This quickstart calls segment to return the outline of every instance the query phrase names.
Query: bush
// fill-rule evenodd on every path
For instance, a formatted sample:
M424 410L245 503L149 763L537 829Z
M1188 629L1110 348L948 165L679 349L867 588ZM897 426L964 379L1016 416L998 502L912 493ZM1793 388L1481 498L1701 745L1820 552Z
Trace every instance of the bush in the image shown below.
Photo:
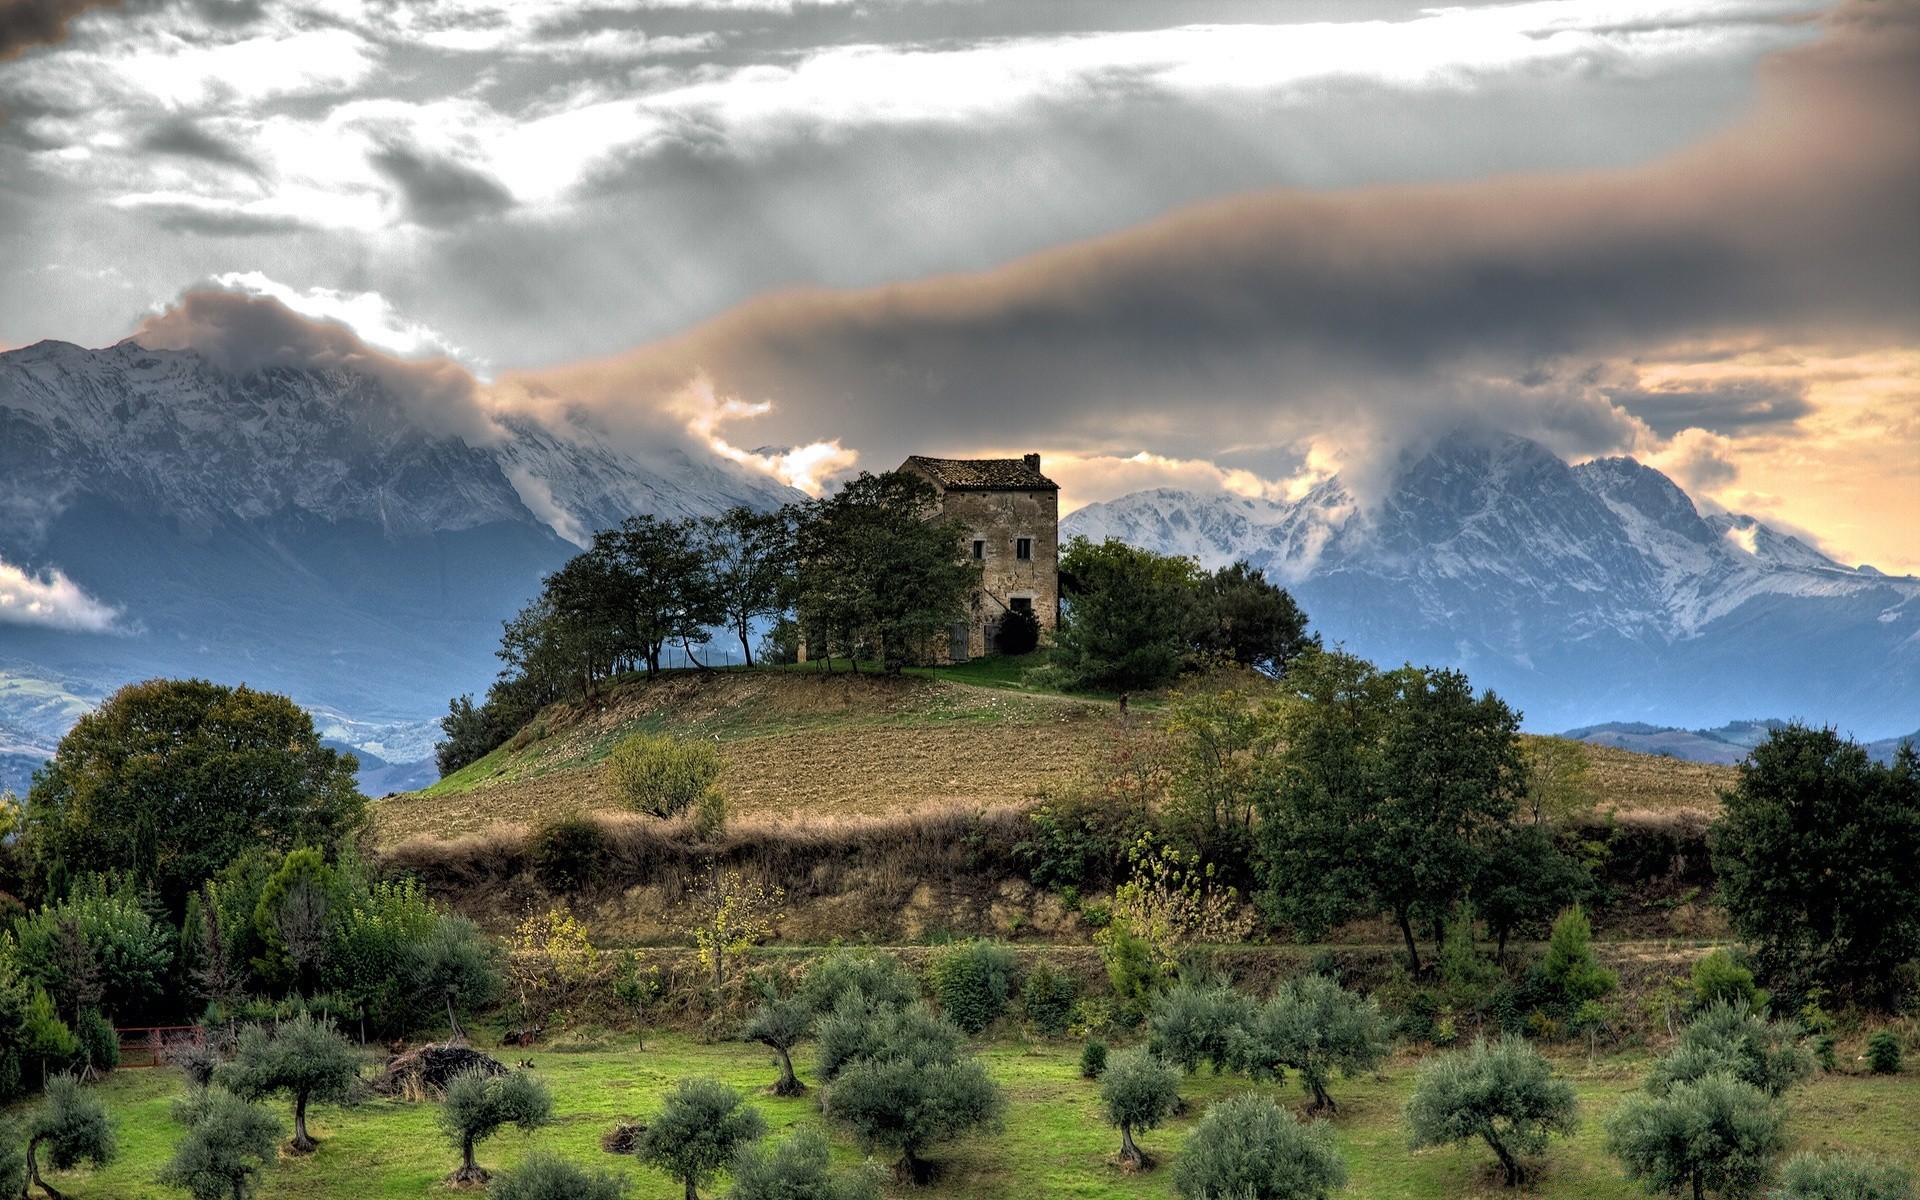
M797 993L817 1016L833 1012L847 994L856 992L879 1005L903 1008L919 998L920 986L901 964L898 958L890 954L841 950L814 963L808 970Z
M994 646L996 652L1003 655L1024 655L1036 649L1039 643L1040 627L1038 618L1031 608L1006 610L998 624Z
M17 1121L10 1117L0 1117L0 1195L11 1199L24 1195L27 1184L25 1145L24 1133Z
M1108 1046L1102 1041L1095 1039L1084 1044L1080 1060L1080 1069L1082 1077L1090 1080L1099 1078L1107 1069L1109 1058Z
M332 1029L303 1014L269 1032L258 1025L247 1028L240 1036L234 1060L217 1068L214 1080L246 1099L258 1100L283 1091L293 1099L295 1133L290 1146L297 1152L311 1151L316 1144L306 1130L306 1114L310 1101L345 1101L358 1074L358 1060L344 1039Z
M1407 1113L1414 1148L1480 1139L1496 1154L1508 1185L1522 1183L1526 1173L1522 1160L1543 1153L1552 1134L1569 1135L1578 1128L1576 1101L1570 1084L1554 1078L1549 1063L1523 1039L1508 1036L1493 1044L1477 1039L1469 1050L1444 1054L1421 1062Z
M800 1127L774 1146L750 1145L742 1148L732 1163L733 1184L727 1200L880 1200L880 1187L872 1175L859 1171L833 1172L827 1136L815 1127Z
M1779 1096L1812 1073L1811 1056L1797 1043L1795 1030L1781 1023L1769 1023L1745 1008L1724 1001L1707 1008L1682 1030L1673 1052L1657 1060L1646 1086L1658 1095L1677 1083L1690 1082L1715 1073L1725 1074L1758 1088L1770 1096Z
M1257 1078L1277 1078L1285 1066L1300 1071L1302 1087L1313 1097L1313 1111L1338 1111L1326 1087L1336 1070L1345 1079L1375 1069L1391 1050L1387 1024L1375 1001L1344 990L1329 977L1314 975L1288 981L1268 1003L1247 1018L1234 1054L1241 1067Z
M677 738L663 734L635 733L617 743L608 755L606 769L615 793L629 808L663 818L675 816L693 806L716 782L723 766L718 750L709 741Z
M1780 1174L1778 1185L1769 1193L1769 1200L1914 1200L1913 1176L1904 1166L1867 1156L1801 1153L1790 1159Z
M528 835L527 852L536 876L548 891L556 893L574 892L591 887L600 877L611 846L610 840L600 823L583 814L574 814L559 818L540 827Z
M766 1126L757 1109L744 1105L740 1094L715 1079L697 1078L680 1081L635 1148L639 1158L685 1186L688 1197L732 1160L741 1147L762 1137Z
M114 1025L93 1008L81 1012L73 1027L73 1032L78 1045L78 1055L83 1065L99 1072L111 1071L119 1065L119 1037Z
M475 1147L510 1123L528 1133L549 1123L552 1109L551 1097L543 1082L529 1071L522 1070L502 1075L490 1075L477 1067L455 1076L447 1085L439 1123L444 1133L462 1152L462 1164L448 1177L451 1184L485 1183L489 1173L476 1163Z
M1883 1029L1869 1037L1866 1047L1866 1055L1870 1070L1876 1074L1894 1074L1900 1071L1902 1063L1902 1052L1898 1038L1892 1031Z
M1235 1200L1322 1200L1346 1183L1346 1167L1324 1122L1304 1127L1264 1097L1246 1095L1213 1105L1194 1129L1174 1166L1175 1193L1189 1200L1214 1200L1231 1196Z
M1011 952L1004 946L985 941L972 941L947 949L934 959L929 972L932 989L946 1015L962 1030L970 1035L979 1033L999 1018L1006 1008L1015 964Z
M1079 987L1075 980L1043 961L1037 964L1027 973L1021 989L1021 1002L1026 1021L1042 1037L1055 1038L1063 1036L1068 1029L1079 993Z
M1752 1196L1767 1177L1773 1156L1782 1148L1782 1111L1764 1091L1729 1075L1716 1073L1672 1086L1664 1095L1644 1092L1627 1096L1606 1120L1608 1150L1620 1159L1629 1177L1642 1181L1649 1191L1700 1196L1707 1190L1728 1197Z
M172 1160L160 1171L160 1182L189 1191L196 1200L243 1200L252 1195L261 1171L278 1158L277 1142L284 1131L279 1121L264 1108L225 1091L199 1089L173 1103L173 1118L188 1129L176 1148Z
M1576 904L1563 912L1553 922L1547 953L1541 967L1542 976L1554 991L1560 1008L1569 1015L1585 1004L1600 1000L1612 992L1617 984L1617 976L1599 963L1593 951L1591 924L1581 906Z
M1150 1048L1160 1056L1190 1072L1197 1069L1202 1061L1208 1062L1216 1074L1235 1065L1234 1051L1240 1031L1251 1014L1250 1001L1223 984L1196 984L1183 982L1155 996L1147 1018Z
M1123 1165L1135 1168L1145 1167L1148 1161L1133 1141L1134 1130L1149 1131L1159 1126L1175 1109L1179 1101L1178 1090L1179 1075L1176 1070L1145 1049L1135 1048L1115 1056L1101 1080L1100 1095L1108 1123L1119 1128L1122 1136L1120 1156Z
M1718 1004L1730 1004L1757 1012L1765 1010L1769 999L1768 993L1757 987L1752 972L1737 963L1726 949L1716 949L1695 963L1691 973L1692 1008L1696 1011Z
M599 1171L590 1173L554 1154L539 1152L528 1157L517 1167L494 1178L487 1191L488 1200L618 1200L626 1195L625 1180Z

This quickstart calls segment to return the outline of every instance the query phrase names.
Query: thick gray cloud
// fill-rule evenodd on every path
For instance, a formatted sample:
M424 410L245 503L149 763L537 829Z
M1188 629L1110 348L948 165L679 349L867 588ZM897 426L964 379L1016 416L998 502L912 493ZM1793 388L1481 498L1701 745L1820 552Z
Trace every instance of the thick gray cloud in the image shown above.
M35 46L55 44L66 38L68 23L75 17L92 8L118 8L121 0L0 0L0 62L14 57Z
M458 225L480 217L496 215L512 207L513 197L503 185L483 172L444 157L399 144L391 144L376 150L369 158L377 170L400 187L410 219L424 226L443 227Z
M1663 390L1657 391L1628 387L1606 389L1608 399L1647 425L1657 436L1670 437L1684 429L1696 428L1727 435L1755 429L1791 424L1815 412L1803 383L1742 380L1711 388Z

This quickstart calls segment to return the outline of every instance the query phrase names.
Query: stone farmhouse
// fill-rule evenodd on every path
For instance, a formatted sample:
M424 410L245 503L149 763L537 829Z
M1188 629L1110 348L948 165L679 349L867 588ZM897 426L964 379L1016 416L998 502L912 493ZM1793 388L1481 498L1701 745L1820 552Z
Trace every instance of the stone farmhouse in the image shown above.
M1059 613L1058 552L1058 486L1041 472L1040 454L1028 454L1019 459L947 459L911 455L899 469L914 472L929 481L939 494L939 516L959 521L968 529L964 537L982 570L980 585L971 599L968 620L954 626L949 656L954 662L994 652L999 623L1007 611L1023 609L1034 612L1044 637L1056 627Z

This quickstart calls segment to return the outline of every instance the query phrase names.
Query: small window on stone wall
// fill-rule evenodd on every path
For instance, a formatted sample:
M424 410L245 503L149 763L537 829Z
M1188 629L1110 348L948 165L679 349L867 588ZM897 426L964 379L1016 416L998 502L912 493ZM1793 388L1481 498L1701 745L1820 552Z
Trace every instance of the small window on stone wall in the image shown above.
M984 539L977 538L972 541L972 558L976 560L983 560L985 556L985 549L986 543Z
M1016 558L1021 561L1031 561L1032 555L1033 539L1024 537L1016 539Z

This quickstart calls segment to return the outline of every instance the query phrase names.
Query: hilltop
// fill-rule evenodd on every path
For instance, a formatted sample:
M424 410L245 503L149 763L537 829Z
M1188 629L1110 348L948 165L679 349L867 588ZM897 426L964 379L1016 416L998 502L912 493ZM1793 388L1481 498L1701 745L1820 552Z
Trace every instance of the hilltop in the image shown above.
M502 747L424 790L387 797L375 805L377 841L387 847L416 835L447 838L473 834L500 823L534 824L566 813L617 808L602 782L601 763L616 741L639 730L715 740L725 764L721 782L734 818L813 818L886 815L932 806L986 807L1025 802L1069 784L1124 729L1153 728L1159 721L1158 705L1138 702L1124 718L1113 700L1062 695L1020 685L1017 663L986 659L963 667L914 672L898 678L790 669L667 673L655 680L624 679L586 704L552 705ZM1602 807L1629 812L1714 811L1734 772L1726 767L1590 745L1591 780Z

